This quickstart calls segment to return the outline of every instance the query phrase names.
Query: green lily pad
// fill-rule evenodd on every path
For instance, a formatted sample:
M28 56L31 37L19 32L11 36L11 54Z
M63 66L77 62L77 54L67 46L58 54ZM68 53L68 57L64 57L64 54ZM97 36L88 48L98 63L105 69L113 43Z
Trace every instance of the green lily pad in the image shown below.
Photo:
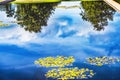
M102 66L108 64L112 64L118 62L120 62L120 58L112 57L103 56L101 57L97 57L91 58L87 58L87 62L93 65L100 66Z
M41 58L37 60L33 63L38 64L41 66L48 67L63 67L71 65L75 60L74 59L72 56L68 57L60 56L56 56L58 57L53 57Z
M53 69L47 72L45 76L48 78L52 78L60 80L66 80L73 79L71 80L78 79L85 79L90 78L94 76L93 70L90 70L87 68L78 69L77 67L73 68L63 68Z

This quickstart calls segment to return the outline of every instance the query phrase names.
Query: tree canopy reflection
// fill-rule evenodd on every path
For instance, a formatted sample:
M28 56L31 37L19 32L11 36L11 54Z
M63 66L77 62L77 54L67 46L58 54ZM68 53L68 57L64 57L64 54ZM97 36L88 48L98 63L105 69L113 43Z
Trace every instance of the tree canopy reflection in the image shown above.
M112 20L111 21L113 20L113 16L115 12L115 10L113 9L104 2L102 1L82 1L81 3L83 11L82 9L82 12L79 14L81 15L83 20L90 22L91 22L91 23L94 27L95 30L99 31L104 30L104 26L107 26L108 24L108 20Z
M17 20L19 22L18 24L22 26L26 31L35 32L39 32L41 31L41 27L43 26L47 26L47 21L52 13L54 12L55 8L56 7L58 3L43 3L41 4L16 4L17 10L16 8L16 12L12 7L11 4L6 5L6 9L7 17L12 17L14 16ZM94 29L98 31L103 30L104 30L104 27L108 25L108 21L111 20L112 22L113 18L114 13L115 15L115 10L113 9L105 3L101 1L81 1L81 4L80 5L82 6L81 10L82 10L80 14L81 15L83 20L90 22L94 27ZM61 7L66 9L69 8L76 8L76 7L78 8L79 6L76 6L68 7L63 6Z
M47 21L52 13L53 13L55 9L54 5L55 6L59 3L44 3L40 4L18 4L16 5L17 9L14 13L14 10L11 9L11 5L6 5L6 9L7 17L15 17L19 23L18 24L22 26L26 31L33 32L39 32L41 31L41 27L43 26L47 26Z
M24 27L25 30L32 32L39 32L41 30L41 26L47 26L47 21L50 16L53 12L54 10L54 6L58 4L57 3L54 3L50 4L21 4L17 5L17 9L16 16L18 21L24 21L22 23L18 23L23 27Z

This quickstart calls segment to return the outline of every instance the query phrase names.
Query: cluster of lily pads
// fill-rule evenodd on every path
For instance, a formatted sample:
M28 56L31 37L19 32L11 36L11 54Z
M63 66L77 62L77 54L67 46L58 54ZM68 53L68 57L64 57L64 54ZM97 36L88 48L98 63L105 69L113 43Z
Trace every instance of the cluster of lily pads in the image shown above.
M91 65L102 66L106 64L112 64L118 62L120 62L120 58L112 57L103 56L101 57L97 57L91 58L87 58L87 62L91 64Z
M63 68L53 69L49 71L48 72L46 75L47 78L51 77L55 79L62 80L75 79L86 79L90 77L94 76L94 75L93 71L88 69L89 68L84 69L86 68L79 69L76 67L74 68Z
M75 60L73 56L66 57L62 56L56 56L58 57L53 57L41 58L35 61L35 64L38 64L45 67L57 67L59 68L55 68L53 69L48 71L45 75L47 78L59 79L62 80L77 79L85 79L90 78L94 76L94 74L93 70L90 70L87 68L78 69L77 67L73 68L64 68L64 67L72 65L72 64ZM114 57L100 56L102 57L96 57L90 58L92 57L88 58L87 57L87 62L91 64L91 65L102 66L106 64L112 64L118 62L120 62L120 58Z
M40 66L49 67L63 67L71 65L75 60L74 59L72 56L68 57L58 56L57 57L53 57L41 58L35 61L35 64L39 64Z
M85 68L79 69L77 67L73 68L64 68L67 66L73 65L72 64L75 60L73 56L66 57L62 56L59 56L55 57L51 57L41 58L35 61L35 64L39 64L40 66L47 67L58 67L51 70L50 70L44 75L48 78L52 78L56 79L60 80L59 79L63 80L76 79L84 79L93 77L94 75L93 71L88 69L89 68Z

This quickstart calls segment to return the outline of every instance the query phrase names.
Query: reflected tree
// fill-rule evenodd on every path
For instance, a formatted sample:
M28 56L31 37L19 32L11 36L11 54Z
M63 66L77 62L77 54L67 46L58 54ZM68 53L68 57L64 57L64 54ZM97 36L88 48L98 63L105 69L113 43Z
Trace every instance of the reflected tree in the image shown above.
M13 9L11 4L7 4L6 6L5 4L6 10L7 17L12 17L13 16L15 12L14 7Z
M6 4L4 5L0 5L0 11L6 11L7 17L12 17L13 16L15 12L14 9L13 9L11 4Z
M25 30L32 32L40 32L41 30L41 26L47 26L47 20L48 20L50 16L53 12L55 10L54 6L55 6L59 3L50 3L46 4L45 3L41 4L19 4L17 5L17 9L15 17L15 18L18 19L16 20L21 22L19 24L23 27L24 27Z
M82 10L80 14L81 15L83 20L90 22L94 27L95 30L99 31L104 30L104 26L107 26L108 24L108 20L111 20L112 22L113 18L113 14L114 15L116 11L106 4L105 2L101 1L82 1L81 3L82 9L80 10Z
M6 12L6 17L13 17L15 13L15 10L11 4L4 4L0 5L0 11L2 11Z
M13 4L9 4L5 5L6 9L7 17L12 17L16 18L18 24L23 27L26 31L32 32L36 32L36 33L41 31L41 27L43 26L47 26L47 22L51 14L54 13L55 7L56 5L57 7L58 3L44 3L40 4L17 4L14 6L11 5ZM18 9L14 10L16 9L12 7L16 7Z
M7 17L13 17L15 12L15 10L11 4L4 4L0 5L0 11L5 11L7 15Z

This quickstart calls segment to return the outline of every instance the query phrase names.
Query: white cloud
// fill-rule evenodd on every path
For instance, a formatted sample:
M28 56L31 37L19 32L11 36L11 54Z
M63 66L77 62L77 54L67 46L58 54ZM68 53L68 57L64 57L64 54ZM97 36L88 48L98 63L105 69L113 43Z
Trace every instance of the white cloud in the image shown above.
M0 43L3 44L5 43L10 44L19 44L17 45L23 44L29 42L30 42L35 39L37 38L35 37L37 37L35 33L30 33L24 30L24 28L19 27L21 26L16 26L13 28L5 29L1 29L0 34Z
M115 30L115 28L114 27L110 25L106 26L104 31L97 31L93 30L93 28L91 24L87 22L82 20L80 16L80 10L79 8L65 9L61 9L57 8L54 13L54 15L53 15L49 18L48 25L47 27L42 27L42 32L37 34L38 33L31 33L27 31L23 30L25 29L17 25L15 25L15 27L7 29L1 29L0 32L0 44L5 44L3 43L10 44L22 45L24 44L35 43L39 44L50 43L50 42L55 43L60 43L67 44L69 42L70 44L75 43L77 44L79 42L79 43L85 40L86 41L88 40L90 35L102 35L106 34L110 32L114 32ZM58 37L65 32L68 33L66 32L73 31L72 30L77 32L73 35L68 37L63 39L63 38ZM6 17L4 10L3 12L0 12L0 17L1 17L3 21L11 21L15 20L14 18L10 18ZM67 2L63 2L58 6L69 6L78 5L79 7L80 3L78 2L73 2L68 4ZM64 16L66 16L72 19L73 24L69 25L69 22L66 20L61 21L57 19ZM60 30L62 29L57 27L61 27L64 26L65 28L64 30ZM120 20L115 16L116 19L114 20ZM77 40L78 42L76 42ZM60 26L57 26L58 25Z

